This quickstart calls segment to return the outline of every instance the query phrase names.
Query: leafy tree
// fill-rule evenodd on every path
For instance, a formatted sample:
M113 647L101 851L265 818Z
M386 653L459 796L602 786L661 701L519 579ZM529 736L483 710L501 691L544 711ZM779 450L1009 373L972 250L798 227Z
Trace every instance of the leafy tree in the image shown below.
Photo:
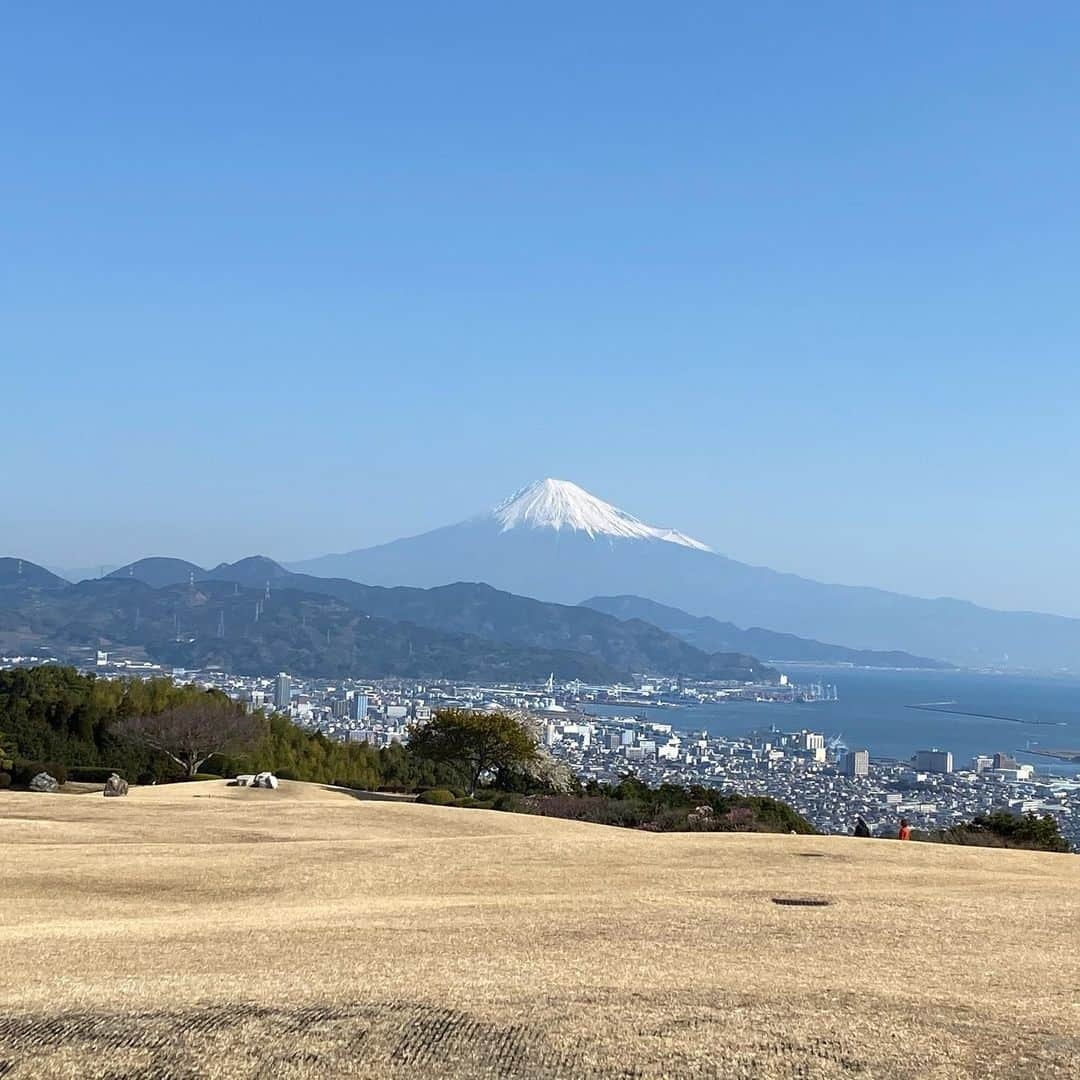
M260 717L251 715L231 701L218 695L205 694L200 698L181 703L156 714L133 716L121 722L120 729L130 737L165 755L184 769L187 776L195 776L205 761L213 754L252 744L260 732Z
M10 755L15 761L52 762L81 767L106 767L128 777L154 775L161 779L189 770L136 734L149 723L148 718L182 706L211 701L223 710L239 708L224 694L194 686L177 686L169 679L103 680L66 667L44 666L0 672L0 729L11 743ZM465 777L454 765L419 758L399 743L380 749L361 743L344 743L300 729L283 716L258 720L255 740L217 747L200 768L224 775L263 770L284 771L301 780L371 789L386 786L409 790L421 787L464 788Z
M1064 853L1068 853L1070 849L1068 842L1060 833L1056 820L1049 815L1040 817L1031 812L1020 817L1002 810L977 817L969 823L923 834L918 838L936 842L969 845L1014 848Z
M2 731L0 731L0 771L7 772L12 768L15 751L15 747L14 740Z
M416 757L459 766L465 771L468 794L473 794L482 776L490 772L524 766L536 759L538 755L536 739L517 719L505 713L476 713L463 710L451 709L437 712L430 722L414 726L410 731L409 750Z

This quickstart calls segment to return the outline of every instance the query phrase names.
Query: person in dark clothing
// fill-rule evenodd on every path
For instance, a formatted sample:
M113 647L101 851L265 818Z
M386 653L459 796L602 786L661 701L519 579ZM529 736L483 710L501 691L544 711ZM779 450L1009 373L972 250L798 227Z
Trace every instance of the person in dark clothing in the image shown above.
M857 816L854 831L854 836L864 838L870 838L872 835L869 827L865 821L861 816Z

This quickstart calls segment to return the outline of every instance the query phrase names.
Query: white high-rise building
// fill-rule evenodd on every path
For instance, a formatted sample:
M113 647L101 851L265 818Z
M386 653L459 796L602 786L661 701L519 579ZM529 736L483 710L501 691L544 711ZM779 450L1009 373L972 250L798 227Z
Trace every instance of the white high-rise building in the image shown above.
M843 759L842 766L844 775L851 777L867 777L869 773L869 753L867 749L847 751Z
M914 757L914 767L917 772L949 773L953 772L953 757L951 752L935 749L929 750L919 750Z
M287 711L291 703L292 687L291 678L286 672L280 672L275 681L274 698L274 705L277 710L282 711Z

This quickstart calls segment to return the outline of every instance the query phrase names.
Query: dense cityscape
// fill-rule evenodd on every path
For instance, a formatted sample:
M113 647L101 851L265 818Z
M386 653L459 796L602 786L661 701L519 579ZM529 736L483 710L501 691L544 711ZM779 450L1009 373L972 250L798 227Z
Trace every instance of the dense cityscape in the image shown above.
M545 750L584 780L611 782L630 772L650 784L702 785L749 795L767 795L788 803L824 834L850 834L860 816L875 836L893 836L902 817L917 829L946 828L996 810L1052 816L1073 847L1080 850L1080 778L1035 773L1034 768L992 748L970 761L955 761L950 751L928 746L906 761L877 757L871 748L850 748L830 743L822 731L763 728L732 738L680 727L678 706L670 708L670 723L644 717L643 710L659 701L687 704L719 703L726 700L793 701L832 700L837 690L829 684L796 685L783 676L780 685L693 683L674 678L638 679L633 685L587 686L577 682L560 685L552 678L544 685L479 685L445 682L331 680L300 678L283 672L272 678L176 669L102 652L89 652L80 666L105 678L166 676L178 683L192 682L221 690L250 707L285 714L300 726L335 739L381 746L408 741L410 726L427 720L440 708L511 711L528 719ZM55 662L55 657L0 657L0 667Z

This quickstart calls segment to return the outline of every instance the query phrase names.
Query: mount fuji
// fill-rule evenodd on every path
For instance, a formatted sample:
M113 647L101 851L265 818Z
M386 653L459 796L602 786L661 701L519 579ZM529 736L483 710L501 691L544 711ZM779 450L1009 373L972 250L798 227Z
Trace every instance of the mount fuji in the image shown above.
M759 627L862 649L899 650L969 666L1005 665L1042 670L1080 669L1080 620L1036 613L995 611L950 598L923 599L866 587L828 584L732 560L678 530L650 525L567 481L548 478L525 487L487 513L416 536L372 547L291 564L290 569L322 577L342 577L369 584L429 587L462 581L477 582L543 600L573 605L598 596L637 596L699 616L708 616L744 627Z
M589 596L613 590L615 581L638 583L639 591L658 579L679 573L686 560L717 560L707 545L674 529L652 526L567 481L548 478L524 487L486 513L416 536L365 549L289 564L291 570L327 577L344 577L370 584L430 587L460 581L476 581L543 600L575 604Z
M594 496L571 482L548 478L524 487L491 511L490 518L497 522L503 534L516 528L537 529L585 533L591 539L609 537L618 539L659 540L702 551L712 550L708 546L675 530L653 527Z

